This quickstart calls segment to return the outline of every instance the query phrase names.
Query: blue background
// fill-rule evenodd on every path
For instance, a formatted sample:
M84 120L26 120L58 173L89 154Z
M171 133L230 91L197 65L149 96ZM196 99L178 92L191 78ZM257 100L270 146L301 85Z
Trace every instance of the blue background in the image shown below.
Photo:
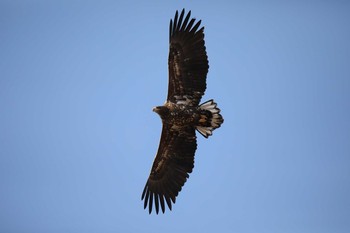
M146 1L6 1L0 3L0 232L260 232L338 232L350 232L350 5L347 1L199 1L184 2ZM161 128L160 118L151 110L153 106L160 105L165 101L167 89L168 25L175 12L184 8L192 11L192 16L203 20L209 63L208 86L204 100L215 98L226 121L208 140L198 135L198 147L194 169L171 211L158 215L150 215L144 210L140 197L158 147Z

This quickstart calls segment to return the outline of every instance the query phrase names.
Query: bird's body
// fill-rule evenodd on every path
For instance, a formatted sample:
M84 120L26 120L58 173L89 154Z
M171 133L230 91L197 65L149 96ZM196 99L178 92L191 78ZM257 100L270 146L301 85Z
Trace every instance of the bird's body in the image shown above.
M169 125L169 129L181 131L181 129L190 127L196 129L206 138L211 135L211 131L215 128L215 125L211 126L217 121L220 121L219 110L212 110L201 107L205 104L198 106L192 106L187 104L180 101L173 103L168 101L162 106L155 107L153 110L160 115L163 124ZM213 102L213 99L205 103L211 103L207 105L209 106L216 105L212 107L215 108L217 104ZM203 128L209 128L207 135L204 130L199 130ZM212 121L216 115L218 120ZM217 126L223 122L216 122Z
M196 107L188 106L182 104L178 104L170 102L168 102L163 106L156 107L154 111L158 113L161 117L163 119L164 119L163 123L171 125L174 129L179 129L182 127L186 127L189 125L195 125L196 121L197 117L198 119L197 109Z
M168 64L169 68L169 74L168 95L167 100L163 106L156 107L152 110L160 115L163 125L161 138L157 154L153 163L152 169L142 194L142 199L144 199L144 208L149 207L149 213L152 213L153 201L157 214L159 211L159 204L164 214L166 202L170 210L175 202L177 196L193 169L194 165L194 156L197 148L196 135L196 130L206 138L211 135L213 130L220 127L223 122L223 118L220 114L220 110L212 99L200 105L199 104L200 100L206 89L206 77L209 67L204 42L204 27L198 30L201 20L194 25L195 19L190 19L190 11L184 19L184 9L179 16L177 11L175 15L174 21L170 20L170 47Z

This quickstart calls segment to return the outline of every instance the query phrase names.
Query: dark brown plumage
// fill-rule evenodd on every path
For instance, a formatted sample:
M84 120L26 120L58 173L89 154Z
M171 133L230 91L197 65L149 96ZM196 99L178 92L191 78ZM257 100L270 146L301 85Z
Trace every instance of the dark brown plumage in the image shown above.
M157 215L160 208L165 213L165 202L171 211L173 202L174 204L177 196L193 169L194 165L194 157L197 146L196 137L196 130L206 138L211 135L213 130L219 127L223 123L223 119L220 114L220 110L214 101L210 100L200 105L198 105L206 89L206 76L208 72L209 65L204 42L204 27L199 29L201 21L195 22L195 19L190 19L191 11L184 18L185 12L183 9L180 16L176 10L175 19L170 21L169 34L169 38L170 48L168 62L169 73L168 94L166 103L162 106L152 109L159 114L162 120L163 127L158 151L152 167L151 172L142 194L142 200L144 200L144 208L149 207L149 213L151 213L154 204Z

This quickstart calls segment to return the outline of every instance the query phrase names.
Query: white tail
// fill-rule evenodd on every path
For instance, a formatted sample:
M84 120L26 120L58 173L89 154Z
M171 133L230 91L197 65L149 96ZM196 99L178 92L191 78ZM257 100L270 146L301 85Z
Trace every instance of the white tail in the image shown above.
M200 133L205 137L207 138L212 135L212 131L220 127L224 120L223 119L220 113L220 109L218 108L216 103L212 100L210 100L200 105L199 108L201 110L206 110L202 112L201 113L201 117L199 121L199 125L195 126L199 133Z

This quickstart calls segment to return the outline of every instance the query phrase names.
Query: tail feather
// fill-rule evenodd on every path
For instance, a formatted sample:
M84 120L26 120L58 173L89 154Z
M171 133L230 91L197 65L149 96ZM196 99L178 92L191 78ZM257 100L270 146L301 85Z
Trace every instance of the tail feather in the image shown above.
M205 138L207 138L212 135L212 131L220 127L224 120L223 119L222 115L220 114L220 110L217 106L217 104L213 101L215 100L209 100L199 106L200 112L200 118L197 126L196 127L197 131L202 134Z

